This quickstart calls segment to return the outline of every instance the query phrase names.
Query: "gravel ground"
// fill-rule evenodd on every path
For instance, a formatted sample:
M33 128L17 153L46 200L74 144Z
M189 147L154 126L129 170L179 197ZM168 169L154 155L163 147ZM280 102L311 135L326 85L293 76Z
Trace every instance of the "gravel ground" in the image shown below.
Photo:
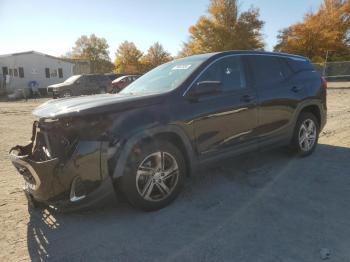
M0 102L0 132L1 136L0 149L0 261L106 261L300 261L320 261L328 257L332 261L350 261L350 210L349 206L350 186L350 90L337 89L328 91L328 102L329 108L328 123L320 138L319 145L313 155L307 158L292 157L284 148L262 153L255 153L238 158L224 161L202 170L187 180L184 191L172 205L157 212L145 213L135 210L125 203L112 202L106 207L96 210L71 214L57 214L47 210L28 210L26 200L21 190L22 180L10 163L6 153L12 145L25 143L30 137L33 118L29 112L43 100L24 102Z
M350 88L350 82L328 82L328 87L331 88L347 89Z

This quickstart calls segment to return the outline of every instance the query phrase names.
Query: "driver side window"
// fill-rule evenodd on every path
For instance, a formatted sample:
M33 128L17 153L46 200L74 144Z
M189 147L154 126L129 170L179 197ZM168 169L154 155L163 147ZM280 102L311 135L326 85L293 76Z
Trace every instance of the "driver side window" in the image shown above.
M245 79L244 74L243 67L240 56L232 56L221 59L210 66L199 78L198 82L207 81L219 81L222 83L222 87L223 91L232 91L242 89L246 87Z

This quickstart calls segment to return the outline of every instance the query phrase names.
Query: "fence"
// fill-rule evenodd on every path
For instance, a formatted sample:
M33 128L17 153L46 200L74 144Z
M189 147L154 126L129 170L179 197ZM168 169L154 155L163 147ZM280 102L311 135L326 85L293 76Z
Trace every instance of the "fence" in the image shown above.
M342 62L329 62L321 64L314 64L315 67L327 80L332 81L350 81L350 61L344 61Z

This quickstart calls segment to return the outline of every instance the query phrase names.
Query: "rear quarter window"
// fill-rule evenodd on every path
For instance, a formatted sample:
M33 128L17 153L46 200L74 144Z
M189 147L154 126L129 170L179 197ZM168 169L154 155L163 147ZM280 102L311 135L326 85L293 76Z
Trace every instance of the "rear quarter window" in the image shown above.
M307 71L313 71L315 70L313 66L310 62L309 60L301 58L287 58L286 60L288 64L292 69L294 72Z
M294 73L291 67L288 63L288 58L279 58L281 69L283 74L286 79L288 79L293 76Z

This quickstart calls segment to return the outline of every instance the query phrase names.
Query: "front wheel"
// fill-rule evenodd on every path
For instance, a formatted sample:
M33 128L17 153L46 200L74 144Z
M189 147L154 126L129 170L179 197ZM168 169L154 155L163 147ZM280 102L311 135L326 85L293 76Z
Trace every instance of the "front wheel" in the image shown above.
M64 92L63 90L62 97L71 97L72 96L72 92L69 90L65 90Z
M158 142L140 144L135 147L129 157L124 175L121 179L121 188L130 203L136 207L148 211L159 209L167 205L174 200L179 193L184 182L185 172L185 161L177 147L172 144L165 141L156 141Z
M318 142L319 132L319 125L317 119L312 113L306 112L300 115L295 127L294 133L291 145L294 150L298 155L302 156L306 156L312 154L315 149Z
M99 94L106 94L107 92L107 88L105 87L100 87L99 92Z

